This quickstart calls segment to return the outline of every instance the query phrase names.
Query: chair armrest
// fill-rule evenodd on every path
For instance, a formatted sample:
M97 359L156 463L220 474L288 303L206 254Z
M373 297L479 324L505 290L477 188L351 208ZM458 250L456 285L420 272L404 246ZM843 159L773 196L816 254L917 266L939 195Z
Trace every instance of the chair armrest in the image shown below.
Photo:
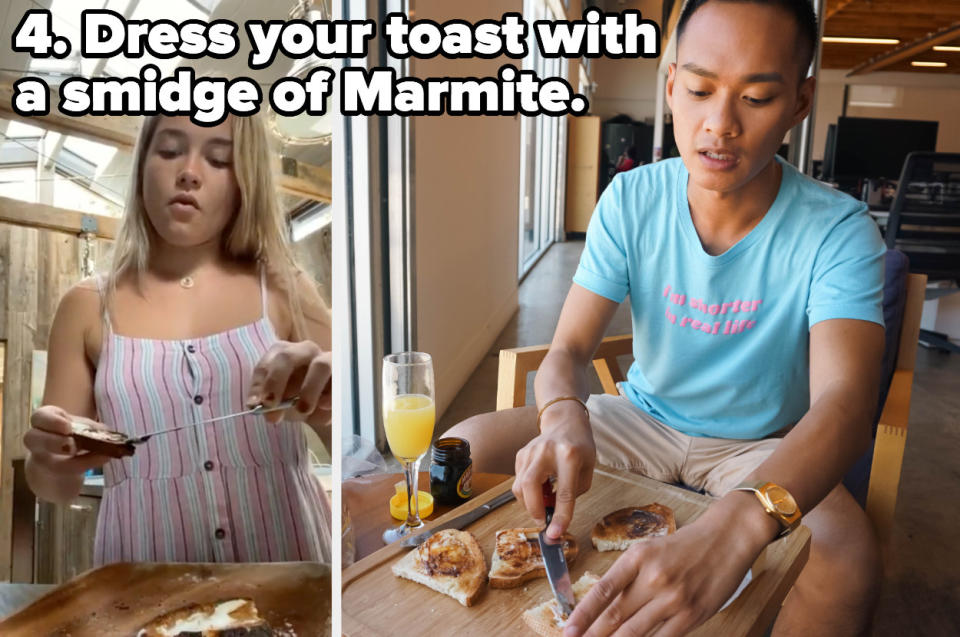
M889 539L892 529L906 439L909 410L913 376L913 370L900 369L895 372L877 431L866 504L866 510L882 542Z
M500 351L498 377L496 410L501 410L524 406L526 402L527 373L537 370L549 350L549 344L525 347L505 349Z
M539 368L549 349L549 344L505 349L500 351L499 362L496 410L501 410L525 406L526 402L527 375ZM605 337L599 345L594 356L593 364L605 393L617 395L616 383L625 380L616 359L620 356L632 353L632 334Z

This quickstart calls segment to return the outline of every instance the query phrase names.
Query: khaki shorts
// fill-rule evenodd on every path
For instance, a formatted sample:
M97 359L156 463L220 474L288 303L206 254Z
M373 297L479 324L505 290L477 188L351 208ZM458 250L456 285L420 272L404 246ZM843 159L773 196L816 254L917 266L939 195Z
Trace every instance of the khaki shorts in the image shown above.
M636 406L626 397L602 394L590 396L587 402L596 446L598 463L641 474L662 482L684 484L717 497L721 496L738 484L771 454L787 431L781 431L771 437L758 440L738 440L689 436L666 425Z

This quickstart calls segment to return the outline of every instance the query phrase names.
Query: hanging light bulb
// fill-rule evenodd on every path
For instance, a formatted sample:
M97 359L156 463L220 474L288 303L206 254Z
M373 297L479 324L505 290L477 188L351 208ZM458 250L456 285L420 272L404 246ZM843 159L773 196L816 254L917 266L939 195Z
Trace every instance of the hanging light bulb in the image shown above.
M323 115L311 115L304 113L293 116L281 115L271 110L268 120L273 133L286 145L304 145L329 144L332 136L333 115L329 110ZM290 20L298 19L313 22L332 19L326 0L297 0L289 15ZM330 62L314 55L294 61L288 76L304 79L315 69L321 67L331 68Z

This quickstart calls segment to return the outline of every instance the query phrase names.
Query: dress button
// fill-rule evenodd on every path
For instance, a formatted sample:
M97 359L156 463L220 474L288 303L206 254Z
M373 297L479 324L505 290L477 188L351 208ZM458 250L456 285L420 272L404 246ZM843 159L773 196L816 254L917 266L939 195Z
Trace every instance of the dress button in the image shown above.
M204 400L202 396L200 395L196 395L193 400L194 400L195 404L200 405L202 404Z
M212 471L214 467L214 463L209 460L205 462L203 466L204 466L205 470L210 471Z
M196 348L193 344L189 344L186 349L188 353L192 354L196 352Z
M214 534L217 539L224 539L226 535L226 533L223 528L220 528L216 529L215 534Z

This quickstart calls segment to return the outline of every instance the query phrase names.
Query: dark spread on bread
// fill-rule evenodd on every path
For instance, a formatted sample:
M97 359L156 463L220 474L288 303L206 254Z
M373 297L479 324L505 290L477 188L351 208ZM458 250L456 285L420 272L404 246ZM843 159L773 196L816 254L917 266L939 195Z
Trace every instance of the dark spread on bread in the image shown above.
M538 535L531 536L526 535L521 539L518 533L500 531L497 537L497 552L501 560L507 563L510 567L517 568L525 566L539 566L542 562L542 553ZM562 540L562 547L565 553L571 549L571 542L569 537L564 536Z
M518 567L528 564L533 560L539 562L542 558L539 542L537 538L526 538L522 541L516 541L512 538L515 541L507 541L502 544L499 552L500 558L511 566Z
M75 422L71 422L73 434L113 444L127 444L128 438L124 433L97 428L81 423Z
M664 522L662 516L642 509L626 509L614 513L604 521L605 526L621 526L628 538L638 538L648 536L657 532Z
M463 563L469 559L469 552L460 542L435 535L422 545L420 549L424 567L428 575L437 575L458 576L464 568L469 565Z

